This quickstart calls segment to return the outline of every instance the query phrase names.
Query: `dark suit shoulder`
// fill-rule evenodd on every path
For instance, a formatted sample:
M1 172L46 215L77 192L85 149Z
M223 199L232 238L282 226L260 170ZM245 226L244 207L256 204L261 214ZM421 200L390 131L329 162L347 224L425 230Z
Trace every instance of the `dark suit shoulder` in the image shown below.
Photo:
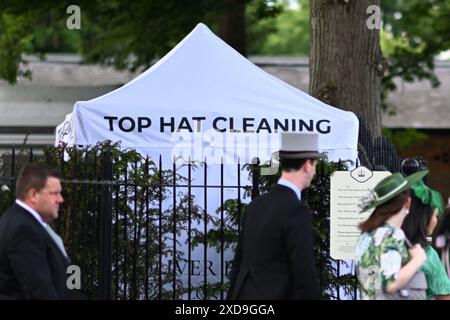
M278 195L281 203L279 207L283 209L282 211L286 213L286 217L290 221L293 217L296 221L298 219L302 220L307 223L310 221L311 217L310 211L303 201L299 200L297 196L293 190L285 186L281 185L277 185L277 188L274 188L274 192Z
M19 239L23 236L31 237L37 240L42 240L42 232L45 231L40 225L38 221L27 211L21 207L15 204L7 210L2 216L0 220L0 232L4 232L6 237L11 238Z
M268 193L267 193L262 196L271 197L276 199L280 199L287 200L294 203L299 201L299 200L295 192L291 189L290 188L283 185L278 184L274 186L273 186Z
M293 212L298 214L300 212L309 212L307 208L298 198L295 192L291 189L285 186L281 185L274 185L270 191L260 196L252 201L247 209L250 214L254 213L259 215L263 212L276 212L276 216L280 219L285 219Z

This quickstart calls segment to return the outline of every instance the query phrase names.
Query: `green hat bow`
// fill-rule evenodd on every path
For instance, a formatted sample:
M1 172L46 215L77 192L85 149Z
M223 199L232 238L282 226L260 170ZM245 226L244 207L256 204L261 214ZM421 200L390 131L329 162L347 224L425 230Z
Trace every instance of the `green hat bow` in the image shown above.
M442 196L439 192L434 190L430 188L421 180L411 187L416 197L420 199L423 204L431 206L434 210L434 208L438 209L440 215L444 214L444 202Z

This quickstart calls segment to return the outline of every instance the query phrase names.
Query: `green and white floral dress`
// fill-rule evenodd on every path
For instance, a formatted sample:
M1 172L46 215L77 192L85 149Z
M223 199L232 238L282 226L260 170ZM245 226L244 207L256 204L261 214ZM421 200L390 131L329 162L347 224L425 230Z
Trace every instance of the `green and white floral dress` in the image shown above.
M409 254L405 244L405 235L402 229L391 226L387 224L384 224L378 228L369 232L362 233L358 239L355 250L358 280L360 284L361 294L361 299L366 300L375 300L375 289L384 289L396 280L397 275L400 270L409 260Z

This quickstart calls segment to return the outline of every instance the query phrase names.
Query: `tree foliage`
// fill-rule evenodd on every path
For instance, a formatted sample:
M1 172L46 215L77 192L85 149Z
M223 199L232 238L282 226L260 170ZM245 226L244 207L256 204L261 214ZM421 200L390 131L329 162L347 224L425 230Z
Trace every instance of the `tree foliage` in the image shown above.
M127 68L134 71L140 68L146 68L172 48L199 22L206 22L215 29L221 16L234 3L229 0L216 1L210 0L170 0L166 1L150 0L125 1L83 0L77 3L81 10L82 30L69 30L64 26L69 15L65 12L71 1L49 1L31 2L23 0L5 0L0 3L0 78L12 83L22 76L29 77L30 73L19 67L23 62L22 53L69 52L82 52L85 61L109 64L121 69ZM440 84L433 71L433 59L439 53L450 48L450 0L393 0L382 2L384 29L382 42L385 59L385 74L384 81L385 94L395 89L394 78L400 77L406 81L417 79L429 79L434 87ZM291 9L286 0L243 0L247 5L247 35L250 54L290 55L307 54L309 38L309 0L297 0L301 9Z
M254 6L249 6L247 18L248 22L248 36L249 54L256 55L300 55L304 56L308 55L309 49L309 0L298 0L299 8L290 8L288 1L281 1L279 9L264 19L260 19L257 15L253 14Z
M385 97L389 92L397 89L393 81L397 77L401 77L404 81L411 82L417 79L429 79L433 87L439 86L439 81L434 72L434 58L443 51L450 49L450 0L393 0L391 1L382 1L383 22L385 31L382 43L386 65L386 71L383 81L384 93Z
M4 79L11 83L15 83L18 77L24 76L20 65L27 62L23 59L23 53L35 53L69 51L82 53L84 61L112 65L119 69L127 69L134 71L148 67L171 49L199 23L203 22L216 29L221 16L232 9L233 0L169 0L165 1L153 0L138 0L134 1L118 0L109 1L101 0L82 0L77 3L81 12L81 29L67 30L66 21L71 15L65 12L72 1L59 1L45 0L37 2L31 2L23 0L5 0L0 3L0 79ZM259 19L276 14L279 10L276 0L241 0L253 8L253 15Z
M414 145L419 144L425 141L429 137L425 133L421 132L414 128L410 128L402 130L395 130L384 128L383 131L383 136L391 140L395 146L399 153L407 150Z

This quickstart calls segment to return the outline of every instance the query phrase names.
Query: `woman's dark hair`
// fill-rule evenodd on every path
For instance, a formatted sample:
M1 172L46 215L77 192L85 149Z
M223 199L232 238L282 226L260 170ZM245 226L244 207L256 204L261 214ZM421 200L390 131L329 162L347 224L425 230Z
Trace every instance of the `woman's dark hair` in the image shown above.
M436 234L438 235L442 235L449 234L450 236L450 207L447 207L445 211L444 216L438 230Z
M396 214L400 211L407 201L410 194L410 189L407 189L393 198L375 208L375 209L369 217L369 218L360 224L359 227L362 232L369 232L379 227L384 223L392 216Z
M428 244L427 239L427 228L430 222L433 215L433 209L431 206L423 204L421 200L415 196L414 191L411 194L411 206L408 214L403 221L402 228L407 238L413 245L418 244L425 248Z

